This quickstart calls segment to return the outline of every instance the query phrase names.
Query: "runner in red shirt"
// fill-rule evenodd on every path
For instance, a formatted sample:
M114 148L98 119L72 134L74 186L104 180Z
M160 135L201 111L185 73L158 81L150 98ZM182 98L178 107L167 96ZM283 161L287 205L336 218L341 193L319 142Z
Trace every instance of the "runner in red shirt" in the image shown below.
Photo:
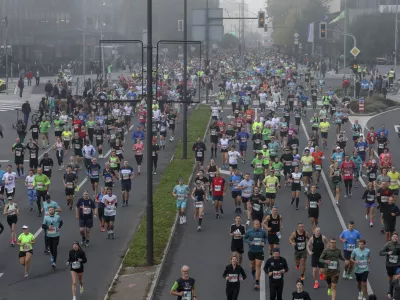
M345 185L346 192L345 197L345 198L352 195L351 191L352 187L352 182L353 182L355 166L354 162L349 160L349 155L345 154L345 159L342 163L340 167L340 168Z
M221 176L220 171L216 171L216 175L213 179L212 184L213 191L212 191L214 203L215 205L216 217L218 220L219 216L219 210L223 215L223 210L222 206L223 200L223 196L225 195L226 187L225 183L225 179Z
M86 139L87 133L87 132L84 125L81 125L79 131L75 131L78 133L79 137L83 139L84 140Z
M245 122L244 118L239 113L239 118L238 116L235 120L235 125L234 127L236 131L237 129L237 132L241 131L241 128L244 126Z
M312 154L312 156L314 159L314 170L313 175L314 179L314 183L319 184L319 181L322 168L322 159L325 159L324 153L321 151L320 150L318 146L317 147L316 145L315 150Z
M79 133L81 130L81 126L82 128L83 124L82 120L78 119L74 119L73 122L73 128L74 132L75 132Z
M145 128L147 116L147 112L146 111L143 107L144 106L140 106L140 108L138 112L139 122L142 127Z
M222 137L226 130L226 123L224 122L222 117L221 116L216 124L217 128L218 126L220 130L219 132L219 136Z
M367 135L367 142L369 145L370 157L373 157L374 155L374 146L376 142L377 135L375 131L374 132L374 127L371 127L370 130Z

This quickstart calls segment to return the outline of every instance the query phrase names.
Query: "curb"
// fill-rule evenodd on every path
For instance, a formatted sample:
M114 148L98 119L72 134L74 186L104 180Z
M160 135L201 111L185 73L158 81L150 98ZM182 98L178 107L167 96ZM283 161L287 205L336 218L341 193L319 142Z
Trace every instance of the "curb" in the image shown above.
M155 274L153 278L152 283L146 298L148 300L153 300L161 275L162 270L169 252L170 247L172 243L173 236L174 236L177 224L179 214L177 212L174 224L172 228L171 232L166 248L165 248L161 262L157 267ZM211 115L205 131L203 138L203 140L205 140L207 133L207 129L209 128L211 120ZM192 178L195 172L196 167L195 163L193 167L193 171L189 179L188 183L189 185L192 180ZM195 108L197 109L200 104Z

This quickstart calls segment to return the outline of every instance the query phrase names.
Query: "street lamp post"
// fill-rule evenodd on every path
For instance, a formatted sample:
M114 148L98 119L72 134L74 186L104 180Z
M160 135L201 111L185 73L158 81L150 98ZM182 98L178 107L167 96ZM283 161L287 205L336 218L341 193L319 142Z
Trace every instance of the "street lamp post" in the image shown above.
M394 70L396 73L397 63L397 57L398 39L398 10L399 0L397 0L396 3L396 11L395 28L395 42L394 65Z
M188 61L187 54L187 42L188 38L187 31L187 0L184 0L184 13L183 28L184 34L183 61L183 65L184 69L183 74L184 79L183 82L184 87L183 92L183 102L184 100L183 107L184 110L183 113L183 159L187 159L187 142L188 144L187 137L187 112L188 108L187 97L187 66L188 64L187 59Z
M147 121L146 125L147 125L146 137L147 141L146 148L146 153L148 161L147 166L147 265L152 266L154 262L153 243L154 234L153 231L153 173L151 160L152 158L152 101L153 94L152 91L152 54L153 50L152 39L152 0L147 0Z
M83 0L82 3L83 15L82 13L83 21L82 27L83 25L82 34L82 51L83 69L83 80L85 84L86 68L86 36L85 32L86 28L86 11L85 0Z
M6 14L4 18L5 28L5 47L6 65L6 89L8 95L8 77L9 79L8 70L8 17Z
M105 69L104 53L102 43L101 46L101 50L100 48L101 54L101 58L102 62L101 65L103 66L101 72L102 77L104 78L104 67ZM99 15L100 23L100 31L102 41L104 39L103 30L103 23L102 12L101 10ZM100 3L102 4L100 5L104 7L106 5L104 0Z

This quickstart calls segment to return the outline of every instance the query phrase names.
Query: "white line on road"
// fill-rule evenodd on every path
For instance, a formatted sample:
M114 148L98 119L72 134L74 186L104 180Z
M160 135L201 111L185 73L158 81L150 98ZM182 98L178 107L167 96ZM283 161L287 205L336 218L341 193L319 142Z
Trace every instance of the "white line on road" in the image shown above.
M4 274L5 273L0 273L0 279Z
M338 218L338 219L343 231L347 229L346 224L338 206L336 205L334 196L329 185L327 178L324 171L322 170L321 172L322 178L326 186L328 194L329 194L331 202ZM302 119L301 121L302 129L306 136L307 140L310 140L307 130L303 121ZM367 284L367 290L369 295L373 294L373 290L368 279Z
M260 300L266 300L266 289L265 280L266 282L264 269L265 263L265 258L262 262L260 278Z

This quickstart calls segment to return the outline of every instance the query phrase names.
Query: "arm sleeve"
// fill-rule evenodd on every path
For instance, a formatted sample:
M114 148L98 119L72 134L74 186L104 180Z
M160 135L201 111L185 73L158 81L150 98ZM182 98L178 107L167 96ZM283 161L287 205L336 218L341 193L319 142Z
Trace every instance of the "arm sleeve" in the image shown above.
M179 286L177 282L176 280L171 288L171 291L176 291L177 290Z

